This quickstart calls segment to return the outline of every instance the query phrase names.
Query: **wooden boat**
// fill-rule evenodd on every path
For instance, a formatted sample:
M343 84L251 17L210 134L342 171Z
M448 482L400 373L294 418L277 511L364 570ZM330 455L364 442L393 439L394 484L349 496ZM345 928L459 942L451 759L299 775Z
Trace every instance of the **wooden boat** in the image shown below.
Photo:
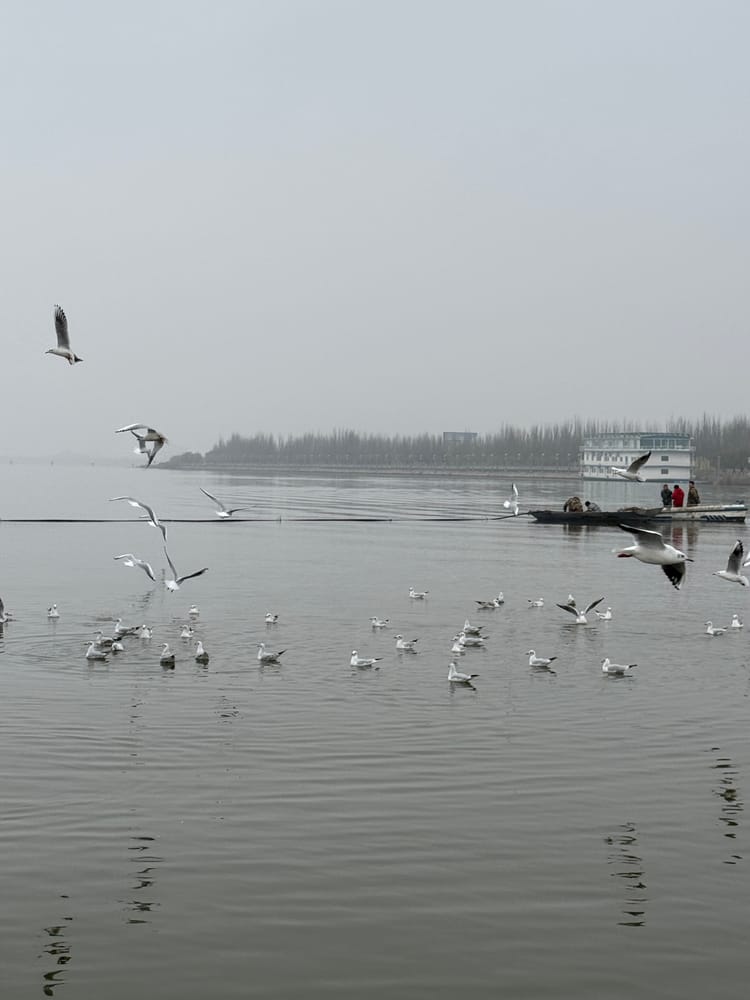
M561 510L533 510L528 513L541 523L580 525L616 525L620 524L645 525L656 522L661 523L689 522L706 523L744 523L747 515L747 505L739 502L731 504L702 504L679 508L671 507L641 508L636 506L613 511L565 512Z

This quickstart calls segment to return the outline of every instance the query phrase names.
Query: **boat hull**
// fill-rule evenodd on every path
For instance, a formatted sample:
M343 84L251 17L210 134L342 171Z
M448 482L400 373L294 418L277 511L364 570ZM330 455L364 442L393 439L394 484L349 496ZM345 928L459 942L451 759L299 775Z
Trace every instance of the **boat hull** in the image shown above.
M627 524L642 525L650 523L671 523L682 522L705 523L745 523L748 506L739 502L734 504L703 504L686 507L630 508L614 511L570 512L551 510L533 510L529 512L539 523L582 525L586 526Z

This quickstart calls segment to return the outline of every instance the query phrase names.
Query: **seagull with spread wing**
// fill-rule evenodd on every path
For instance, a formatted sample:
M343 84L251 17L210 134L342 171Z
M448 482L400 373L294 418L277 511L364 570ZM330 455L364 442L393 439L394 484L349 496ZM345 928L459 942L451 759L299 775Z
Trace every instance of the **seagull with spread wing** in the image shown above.
M623 469L614 467L610 467L610 471L616 476L631 481L642 482L646 482L646 478L641 474L640 470L646 463L651 455L650 451L631 462L627 468Z
M167 530L165 526L159 519L153 510L150 506L129 496L119 496L114 498L110 498L110 502L125 500L132 506L142 509L147 513L141 517L151 526L157 527L162 533L165 544L167 540Z
M644 563L660 566L673 586L679 590L684 578L686 568L685 563L692 560L681 551L669 544L665 543L661 534L657 531L649 530L631 525L619 524L620 528L633 534L635 539L635 544L619 550L613 550L619 558L633 557Z
M151 465L157 453L169 440L160 432L154 428L142 423L134 423L115 430L115 433L130 432L137 439L137 445L134 450L136 454L144 454L148 456L147 468ZM146 434L139 434L138 430L145 430ZM151 443L151 449L146 448L148 443Z
M244 506L233 508L229 508L215 497L203 488L201 486L200 491L217 505L216 516L224 519L229 518L238 511L249 509Z
M71 365L84 360L79 357L71 350L69 336L67 319L63 309L58 305L54 305L54 318L57 341L57 347L49 349L45 352L62 357Z
M192 573L179 576L167 550L165 544L164 550L168 564L173 574L173 578L169 579L165 579L165 587L171 592L178 590L180 586L184 581L201 575L207 571L208 566Z

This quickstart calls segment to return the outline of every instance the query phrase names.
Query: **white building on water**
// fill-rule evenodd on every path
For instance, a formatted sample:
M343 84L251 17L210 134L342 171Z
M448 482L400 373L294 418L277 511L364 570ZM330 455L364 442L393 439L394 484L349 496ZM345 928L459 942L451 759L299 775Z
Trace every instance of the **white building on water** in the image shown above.
M585 438L580 448L580 468L582 478L586 480L618 479L611 471L611 467L625 468L635 459L649 451L652 455L640 471L647 481L664 481L670 484L678 482L685 483L693 478L694 448L693 439L688 435L665 432L624 432L599 434Z

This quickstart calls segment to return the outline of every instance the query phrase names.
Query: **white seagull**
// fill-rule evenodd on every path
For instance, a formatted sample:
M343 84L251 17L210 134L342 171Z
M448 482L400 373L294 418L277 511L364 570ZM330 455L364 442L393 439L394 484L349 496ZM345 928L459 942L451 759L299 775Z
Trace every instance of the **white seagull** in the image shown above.
M409 591L409 596L411 599L424 600L430 591L416 591L414 587L412 586Z
M183 625L180 635L180 638L184 640L188 640L192 639L194 635L194 631L190 625Z
M267 651L264 643L262 642L257 643L258 649L257 658L260 663L278 663L281 656L286 650L282 650L275 652Z
M514 516L519 515L519 503L518 499L519 495L515 481L512 484L510 497L503 502L504 509L511 509Z
M12 619L5 613L4 603L1 597L0 600L0 627L6 623Z
M58 305L54 305L54 320L57 339L57 347L49 349L45 352L51 354L59 356L67 360L70 365L72 365L83 360L79 357L71 350L70 345L67 319L63 309Z
M619 550L612 550L621 558L633 557L644 563L661 566L668 579L676 589L680 589L681 584L685 575L685 563L692 560L682 552L671 545L664 543L662 536L659 532L630 525L620 524L620 528L633 534L635 538L635 544Z
M192 573L179 576L173 563L165 546L164 550L168 564L173 574L173 579L165 579L165 587L171 592L178 590L181 584L187 580L201 575L207 571L209 567L205 567Z
M462 631L458 635L458 640L462 646L476 648L484 646L487 637L483 636L469 635Z
M201 640L198 640L196 646L195 658L196 662L203 664L207 664L209 661L209 656L204 647Z
M143 570L152 581L156 581L152 566L147 562L137 557L131 553L126 553L113 557L116 560L123 560L123 564L128 567L137 567Z
M737 614L733 614L731 624L731 629L742 629L744 626L742 622Z
M612 608L608 606L605 612L595 611L595 613L600 620L608 621L612 619Z
M248 507L242 506L232 508L228 508L214 496L201 487L200 490L203 493L217 505L216 516L223 519L230 518L235 512L249 509Z
M469 674L458 671L455 663L451 662L449 666L448 679L451 683L464 685L473 688L472 681L480 675L478 674Z
M468 618L466 618L464 624L462 631L468 635L481 635L484 626L475 626L471 624Z
M139 634L139 638L145 640L150 640L152 637L152 630L147 624L143 624L140 629Z
M160 665L164 667L169 667L174 668L175 664L175 655L170 651L168 643L164 643L160 657Z
M529 656L529 666L534 667L541 667L548 668L552 661L557 660L556 656L549 657L549 658L537 656L534 649L528 651L527 655Z
M390 619L383 619L377 616L372 616L370 620L372 628L385 628L389 627Z
M630 670L636 666L636 663L630 664L620 664L612 663L608 658L602 659L602 671L605 675L622 676L629 674Z
M706 628L705 634L717 637L722 635L726 632L726 628L720 627L714 627L711 621L705 622Z
M350 665L353 667L370 667L383 658L378 657L359 657L357 650L353 650L350 659Z
M102 661L107 661L107 652L102 647L97 645L96 641L91 641L85 655L87 660Z
M418 639L406 640L400 634L395 636L396 645L396 649L400 651L406 651L416 653L417 651L414 645L419 641Z
M568 603L564 604L556 604L559 608L572 614L576 620L576 624L588 624L586 616L588 612L594 609L605 598L601 597L593 601L582 610Z
M115 433L130 432L137 439L137 445L135 449L135 454L144 454L148 455L148 462L146 468L151 465L157 453L169 440L160 432L154 428L142 423L134 423L115 430ZM140 430L145 430L146 433L142 435L137 433ZM146 447L147 443L151 443L151 450Z
M611 472L615 475L630 481L645 482L646 478L640 473L640 469L646 464L651 455L650 451L636 459L625 469L610 467Z
M115 625L113 631L115 639L130 635L135 635L139 630L140 626L122 626L122 617L116 619Z
M718 571L712 574L730 582L734 582L742 586L749 586L750 582L746 576L741 573L742 562L744 549L742 540L738 539L728 559L726 569Z
M544 599L542 598L533 600L528 598L528 603L530 608L540 608L544 606Z
M279 615L275 613L267 612L264 617L264 622L268 625L277 624L279 619Z
M453 637L453 644L451 648L451 652L456 655L465 655L465 649L461 641L461 636L458 634Z
M188 617L194 620L200 616L200 612L198 607L194 604L188 609Z
M57 619L60 617L58 609L56 604L54 604L48 609L47 616L50 619Z
M134 507L139 508L146 512L142 517L151 526L157 527L161 531L165 544L167 540L167 531L166 527L159 519L152 508L148 505L136 499L129 496L119 496L114 498L110 498L109 502L124 500Z
M497 596L489 600L475 600L479 610L492 610L502 605L505 601L504 595L501 591Z

